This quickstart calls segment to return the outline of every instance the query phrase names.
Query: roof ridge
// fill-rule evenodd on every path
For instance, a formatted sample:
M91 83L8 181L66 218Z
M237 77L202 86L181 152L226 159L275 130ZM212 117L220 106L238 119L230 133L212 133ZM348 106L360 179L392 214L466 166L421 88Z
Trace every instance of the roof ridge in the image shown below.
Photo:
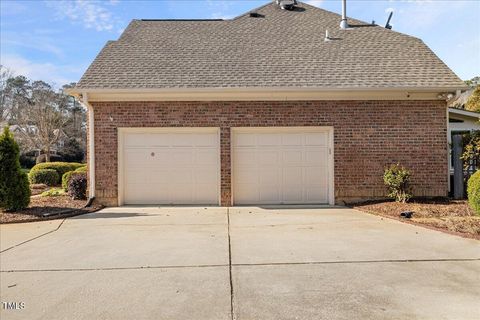
M147 22L166 21L197 21L195 22L202 21L226 21L226 19L140 19L136 21L140 21Z

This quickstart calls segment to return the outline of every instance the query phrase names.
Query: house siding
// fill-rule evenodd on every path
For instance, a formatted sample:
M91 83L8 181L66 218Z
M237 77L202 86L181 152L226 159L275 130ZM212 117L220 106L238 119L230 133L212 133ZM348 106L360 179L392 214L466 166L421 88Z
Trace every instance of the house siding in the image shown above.
M93 102L95 125L96 185L96 198L101 204L115 206L118 202L118 146L117 127L220 127L221 179L221 205L231 206L231 127L312 126L334 126L334 183L336 203L364 199L380 198L386 196L382 177L384 169L388 164L399 163L411 170L414 196L447 196L447 123L446 103L441 101L238 101L222 102Z

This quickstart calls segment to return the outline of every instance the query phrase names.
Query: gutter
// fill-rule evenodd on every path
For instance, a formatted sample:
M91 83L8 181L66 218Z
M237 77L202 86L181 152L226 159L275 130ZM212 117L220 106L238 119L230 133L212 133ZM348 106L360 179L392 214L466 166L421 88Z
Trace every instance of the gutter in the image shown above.
M85 91L81 95L80 103L86 107L88 111L88 135L89 139L88 150L89 157L88 161L89 175L89 198L86 207L90 206L95 198L95 151L94 120L94 111L92 105L88 101L88 95ZM80 95L76 95L77 99Z

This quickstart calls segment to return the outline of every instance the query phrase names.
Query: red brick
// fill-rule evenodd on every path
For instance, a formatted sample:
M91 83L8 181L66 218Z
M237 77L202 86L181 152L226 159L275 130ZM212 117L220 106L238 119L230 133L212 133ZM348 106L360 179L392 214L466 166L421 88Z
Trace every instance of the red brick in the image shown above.
M382 176L385 166L394 163L400 163L411 170L414 193L420 196L445 196L447 192L447 162L446 103L441 101L246 101L234 102L105 102L93 103L95 118L96 190L97 201L107 205L115 205L117 201L117 127L221 127L221 193L222 205L227 206L231 204L230 140L230 127L297 126L334 126L335 198L337 202L344 200L378 198L385 194Z

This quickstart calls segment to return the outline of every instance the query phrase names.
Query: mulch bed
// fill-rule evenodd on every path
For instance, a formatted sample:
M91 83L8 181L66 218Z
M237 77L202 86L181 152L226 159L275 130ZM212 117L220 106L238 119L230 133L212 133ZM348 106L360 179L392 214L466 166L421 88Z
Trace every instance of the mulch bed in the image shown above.
M27 222L50 220L55 219L59 219L97 211L103 207L95 204L88 208L84 208L87 202L86 200L73 200L68 196L57 196L49 197L37 196L31 197L31 201L28 208L15 212L8 212L0 211L0 224L8 223ZM48 217L44 217L43 214L48 214Z
M438 230L468 238L472 238L480 240L480 216L475 214L466 201L460 200L451 200L444 198L438 199L414 199L407 203L398 203L391 201L376 201L354 204L350 204L351 207L365 212L399 220L405 222L427 227L433 229ZM406 211L412 211L413 215L411 219L402 218L400 214Z

